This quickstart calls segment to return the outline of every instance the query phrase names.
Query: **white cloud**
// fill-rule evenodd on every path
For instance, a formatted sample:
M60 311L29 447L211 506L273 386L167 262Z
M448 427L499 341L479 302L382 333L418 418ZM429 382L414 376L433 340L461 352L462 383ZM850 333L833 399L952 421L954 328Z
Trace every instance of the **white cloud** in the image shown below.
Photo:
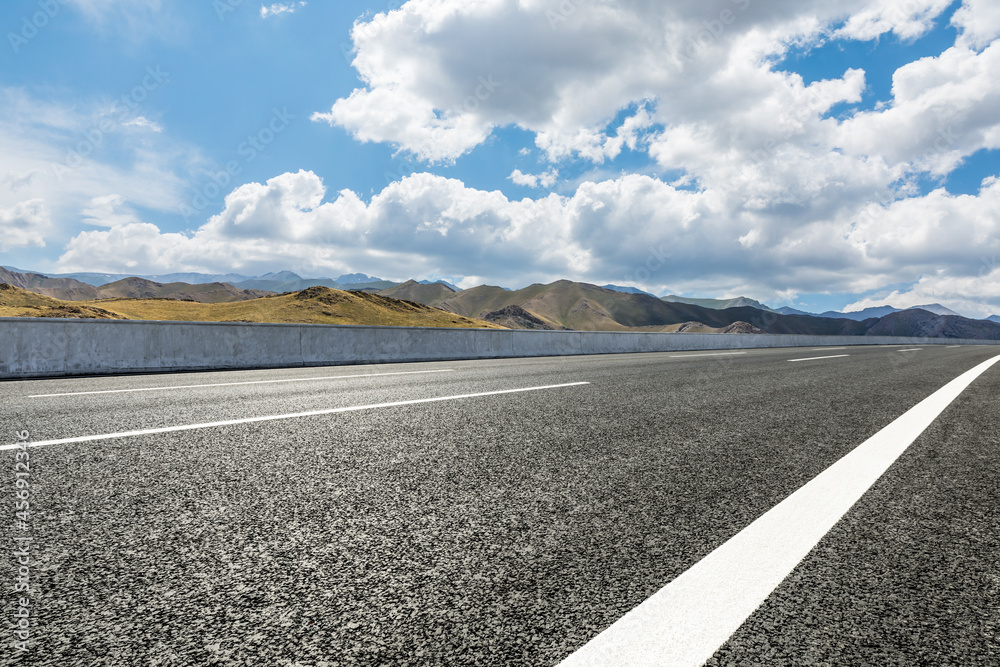
M952 19L953 24L963 30L962 41L974 48L981 48L987 45L1000 36L1000 5L994 0L963 0L962 6L957 9Z
M770 72L772 57L783 54L791 45L826 39L837 24L847 21L842 34L869 40L889 31L906 38L922 34L949 4L947 0L913 0L903 5L887 0L850 0L840 3L782 0L765 3L735 0L708 6L694 0L656 4L644 0L600 1L558 5L542 0L467 2L456 0L411 0L399 8L356 24L352 33L356 54L353 64L365 85L313 118L345 128L360 140L391 143L428 161L451 161L485 141L496 127L515 125L535 133L538 146L554 161L574 155L598 162L614 157L623 145L634 146L654 122L668 127L703 122L706 116L719 119L738 111L761 114L794 91L795 79ZM608 126L624 108L652 103L656 111L643 110L620 131L608 132Z
M162 132L162 126L155 122L150 120L144 116L138 116L122 123L124 126L139 127L139 128L148 129L153 132L160 133Z
M1000 314L1000 269L994 258L984 258L980 266L983 275L972 277L940 276L936 275L923 277L909 289L903 291L895 290L883 297L872 297L858 300L844 307L844 311L855 311L871 307L890 306L901 309L933 304L941 304L962 316L978 319Z
M38 169L30 169L23 172L7 172L3 182L13 193L31 185L34 181L42 172Z
M416 174L388 186L367 204L351 191L340 192L333 201L323 202L326 189L314 173L302 171L278 176L263 184L250 183L234 190L226 199L226 208L191 235L163 234L153 225L135 222L103 231L82 232L69 243L59 265L66 269L100 266L109 253L135 258L144 270L203 270L209 267L288 267L305 271L368 267L384 276L445 274L436 267L447 267L449 275L473 275L481 268L489 268L495 277L521 281L526 275L545 279L582 272L589 258L572 240L563 199L554 195L542 200L509 201L500 193L468 189L461 182L428 174Z
M869 3L869 6L853 14L840 29L835 32L833 36L868 41L890 32L904 40L913 40L926 34L933 26L934 19L952 4L953 0L932 0L925 2L912 2L902 3L898 0L882 0Z
M117 194L111 194L92 198L88 206L82 210L83 223L95 226L112 228L134 223L139 221L135 213L125 202L122 196Z
M939 189L923 197L901 200L884 207L872 207L861 216L851 233L850 240L864 255L873 274L881 273L887 278L883 284L919 279L910 290L896 291L884 297L859 300L846 308L855 310L871 306L890 305L900 308L939 302L963 314L981 318L1000 311L1000 178L985 179L980 194L955 196ZM905 276L902 267L912 275Z
M184 184L188 169L198 163L197 153L154 130L147 116L125 113L110 100L79 100L63 103L40 98L20 89L0 87L0 113L5 121L0 130L0 174L5 174L0 192L0 209L10 209L24 200L44 200L51 224L47 229L49 243L63 244L78 229L81 219L91 217L85 209L93 209L94 201L113 193L132 206L161 211L176 212L185 200Z
M5 252L12 248L32 246L45 246L45 236L51 225L50 219L43 200L39 199L33 199L20 202L8 209L0 209L0 251Z
M553 167L551 167L544 172L536 175L523 173L519 169L515 169L507 178L517 185L532 188L551 188L559 179L559 171Z
M893 103L886 109L858 114L841 125L836 142L852 155L879 155L888 162L907 166L914 171L925 171L935 175L946 175L959 166L964 158L980 150L1000 148L1000 120L995 112L1000 106L1000 42L995 42L979 54L960 45L949 49L937 57L924 58L903 66L893 74Z
M297 3L293 2L287 3L275 3L268 6L261 6L260 11L260 17L263 18L289 13L293 13L297 8L306 6L308 2L302 1Z

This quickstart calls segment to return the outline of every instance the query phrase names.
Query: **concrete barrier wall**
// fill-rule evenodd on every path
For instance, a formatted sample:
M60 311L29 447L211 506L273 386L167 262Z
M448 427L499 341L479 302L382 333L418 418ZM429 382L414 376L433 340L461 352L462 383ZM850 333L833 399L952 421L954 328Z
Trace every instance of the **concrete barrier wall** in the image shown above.
M116 373L338 365L444 360L701 350L870 345L961 344L998 345L1000 341L849 336L572 332L272 324L164 322L28 318L0 318L0 379Z

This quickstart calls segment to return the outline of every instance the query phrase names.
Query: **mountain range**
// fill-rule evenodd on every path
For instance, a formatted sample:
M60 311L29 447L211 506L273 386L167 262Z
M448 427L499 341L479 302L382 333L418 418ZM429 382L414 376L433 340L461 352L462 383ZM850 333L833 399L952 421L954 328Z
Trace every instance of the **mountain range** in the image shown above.
M905 310L921 309L939 315L961 316L957 313L939 303L914 306L907 309L900 309L889 306L870 307L859 311L842 312L834 311L828 311L818 314L811 313L787 307L780 308L775 311L784 314L798 314L824 317L850 319L857 321L862 321L866 319L883 317L887 315Z
M829 311L818 315L786 307L775 310L751 298L709 299L667 295L659 298L636 288L608 285L603 287L564 280L545 285L537 284L518 290L484 285L464 290L443 281L415 280L397 283L362 274L348 274L335 279L306 279L288 270L259 276L184 274L123 278L110 274L66 274L52 276L0 268L0 282L65 301L88 302L89 307L100 308L102 299L162 299L216 304L255 301L278 294L298 293L315 288L361 292L444 310L463 318L494 323L509 328L596 331L741 332L848 335L901 335L1000 339L1000 316L978 321L965 318L938 304L902 310L886 306L848 313ZM184 276L201 282L160 282ZM221 277L240 278L235 282L206 280ZM89 277L90 284L78 278Z
M221 282L237 285L242 282L255 280L298 281L304 279L288 270L259 276L249 276L232 273L226 274L176 273L157 275L120 274L83 272L59 274L46 274L48 278L65 278L72 279L95 286L99 286L128 278L139 277L153 282L166 283L182 282L190 284ZM336 279L323 278L316 281L325 283L332 282L341 286L379 282L382 280L362 273L344 274ZM35 273L10 266L4 266L0 268L17 273Z
M661 299L668 302L681 303L692 305L697 305L706 308L718 310L741 307L750 307L766 311L779 312L755 300L744 297L738 297L730 299L691 298L674 295L661 296ZM797 312L788 314L810 314L799 311Z
M492 321L512 328L561 329L588 331L730 331L825 335L881 335L888 330L900 335L1000 339L1000 324L952 315L940 315L924 310L906 310L860 321L849 318L820 317L812 315L788 315L748 305L725 308L707 308L701 305L660 299L644 293L627 293L591 285L562 280L546 285L536 284L520 290L509 291L497 286L480 286L457 292L438 288L429 289L412 281L384 293L431 305L460 315Z

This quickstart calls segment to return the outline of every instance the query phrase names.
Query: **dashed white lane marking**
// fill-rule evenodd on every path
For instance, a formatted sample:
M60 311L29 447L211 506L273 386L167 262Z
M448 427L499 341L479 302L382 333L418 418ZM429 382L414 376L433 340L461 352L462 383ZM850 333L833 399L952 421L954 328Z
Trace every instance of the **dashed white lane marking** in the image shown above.
M561 663L560 667L659 666L700 667L713 655L808 554L821 539L953 400L984 372L1000 360L1000 355L971 369L926 398L737 534Z
M835 351L849 349L845 347L826 347L824 348L814 348L810 351Z
M62 444L78 443L154 434L194 430L218 427L324 415L356 411L395 407L507 394L530 392L589 385L589 381L572 383L486 392L365 405L334 408L288 414L247 418L204 423L136 430L122 432L29 442L27 447L38 447ZM22 445L16 444L0 446L0 451L19 449Z
M827 359L831 359L847 357L851 355L844 354L840 355L835 355L815 357L807 358L793 359L787 360L790 362L796 362L811 361Z
M393 372L370 374L361 374L307 378L268 380L186 385L177 385L123 389L29 395L28 398L34 398L57 397L136 392L170 390L248 385L288 383L293 382L306 382L368 377L393 376L453 372L453 369L439 369L435 370L400 372Z
M920 351L923 349L921 348L910 348L912 349L907 349L895 350L898 352L909 352Z
M686 354L676 354L670 355L670 358L684 358L701 357L724 356L744 355L746 353L741 351L739 352L730 352L708 353Z

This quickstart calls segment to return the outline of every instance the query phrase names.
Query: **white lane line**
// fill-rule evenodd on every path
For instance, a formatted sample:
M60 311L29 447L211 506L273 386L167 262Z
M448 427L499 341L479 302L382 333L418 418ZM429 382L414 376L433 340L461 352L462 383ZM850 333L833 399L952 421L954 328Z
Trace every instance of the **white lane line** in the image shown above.
M58 393L34 395L29 395L28 398L62 397L69 396L104 394L185 389L245 385L270 384L294 382L304 382L368 377L391 376L453 372L453 368L435 370L346 375L309 378L301 378L236 382L187 385L137 388L93 391Z
M810 351L835 351L849 349L846 347L826 347L822 348L814 348Z
M563 384L486 392L365 405L335 408L288 414L256 417L185 425L136 430L122 432L29 442L27 447L39 447L52 445L78 443L154 434L193 430L226 426L333 414L340 413L420 404L498 395L538 391L589 385L589 381ZM21 444L0 445L0 451L19 449Z
M796 362L811 361L827 359L831 359L848 357L851 355L844 354L840 355L836 355L816 357L795 359L789 359L788 362Z
M744 355L746 353L741 351L739 352L730 352L710 353L688 354L679 354L670 355L670 358L684 358L701 357L724 356Z
M971 369L926 398L737 534L561 663L560 667L602 666L701 666L713 655L808 554L822 538L954 399L985 371L1000 360L998 356Z
M909 349L895 350L898 352L907 352L920 351L923 349L921 348L911 348L913 349Z

